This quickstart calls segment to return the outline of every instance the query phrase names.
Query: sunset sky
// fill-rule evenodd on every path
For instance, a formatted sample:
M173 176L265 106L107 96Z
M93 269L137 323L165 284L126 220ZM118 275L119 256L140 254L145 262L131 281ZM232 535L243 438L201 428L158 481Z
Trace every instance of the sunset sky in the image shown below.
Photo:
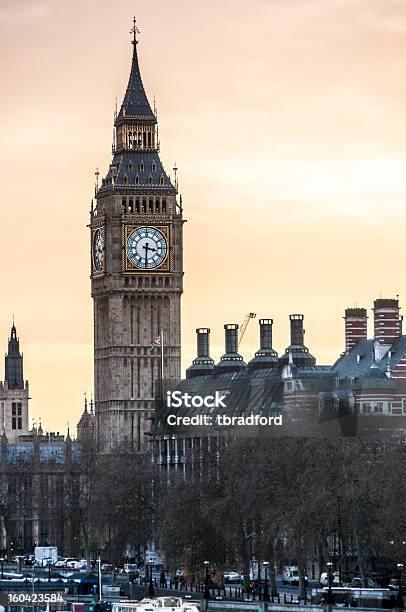
M347 306L372 306L374 297L399 297L405 308L406 138L406 5L404 0L159 0L148 2L92 0L2 0L0 7L1 117L0 177L1 257L0 348L5 352L13 314L24 352L25 376L31 384L31 416L50 430L65 431L68 420L73 430L83 407L83 392L92 392L92 304L90 296L88 214L93 193L95 167L104 175L110 161L115 97L120 105L128 79L131 55L130 30L134 13L141 33L138 48L144 85L150 100L157 99L162 161L169 173L177 162L185 215L185 290L183 300L183 367L195 357L195 327L208 326L212 331L212 356L217 360L223 352L223 323L240 323L249 310L274 319L274 347L280 353L289 343L288 313L305 313L306 343L320 363L332 363L344 347L342 314ZM251 323L240 351L248 361L258 347L257 321Z

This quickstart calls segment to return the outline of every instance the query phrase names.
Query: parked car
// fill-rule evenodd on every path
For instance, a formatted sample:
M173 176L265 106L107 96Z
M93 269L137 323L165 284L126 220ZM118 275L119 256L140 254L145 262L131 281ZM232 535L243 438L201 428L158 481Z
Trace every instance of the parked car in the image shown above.
M32 554L28 555L27 554L24 558L23 563L25 566L33 566L35 562L35 556Z
M125 563L123 569L124 573L129 573L127 574L134 573L139 573L138 565L135 563Z
M360 577L354 577L351 582L351 587L354 588L361 588L363 587L362 578ZM376 584L375 583L372 579L368 578L367 579L367 588L376 588Z
M388 588L392 591L399 591L399 579L391 579L389 583ZM406 593L406 583L402 582L401 585L401 593Z
M328 572L323 572L320 577L320 584L323 588L324 587L328 586ZM332 585L335 586L339 586L340 582L340 578L339 573L338 571L334 571L332 577Z
M69 559L66 563L65 567L66 569L75 570L79 570L86 569L87 567L87 561L82 559L83 560L73 559Z
M224 580L224 584L241 584L243 581L243 577L239 572L231 571L230 572L226 572L223 576Z

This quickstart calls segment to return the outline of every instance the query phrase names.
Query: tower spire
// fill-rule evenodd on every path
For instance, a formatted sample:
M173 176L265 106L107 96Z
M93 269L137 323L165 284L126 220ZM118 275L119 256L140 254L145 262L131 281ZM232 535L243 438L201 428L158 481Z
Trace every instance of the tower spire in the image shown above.
M8 383L9 389L24 389L23 370L23 356L20 352L19 341L17 334L13 315L13 323L11 328L11 332L8 344L8 352L5 358L5 379Z
M137 34L139 31L136 25L135 16L133 21L134 25L131 31L133 37L131 42L133 46L133 50L131 70L129 79L122 105L115 121L116 128L128 119L135 119L156 123L155 115L152 110L145 92L140 73L137 51L138 40L137 39Z

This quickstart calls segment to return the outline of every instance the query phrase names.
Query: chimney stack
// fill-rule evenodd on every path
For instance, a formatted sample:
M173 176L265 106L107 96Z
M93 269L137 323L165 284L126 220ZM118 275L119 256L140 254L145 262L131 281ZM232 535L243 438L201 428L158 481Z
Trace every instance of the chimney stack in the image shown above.
M214 361L210 358L209 345L210 328L196 328L197 344L197 357L186 371L186 377L190 378L198 376L210 375L212 373L214 366Z
M238 324L224 324L225 334L225 353L221 358L220 362L215 367L215 373L223 373L227 371L236 371L245 367L246 365L242 357L238 352L238 332L239 328Z
M398 299L383 299L382 298L374 300L374 339L381 344L388 345L392 345L400 338L402 331L402 318L400 314L399 302Z
M259 319L260 335L260 349L255 353L255 357L249 362L249 367L254 369L267 368L271 368L278 365L278 356L272 347L272 331L273 319Z
M290 317L291 342L291 346L302 346L304 343L304 332L303 325L304 315L300 314L291 314Z
M367 339L367 310L364 308L349 308L345 310L345 349L348 353L359 341Z
M284 366L289 364L301 367L313 367L316 363L316 359L309 353L308 349L304 344L304 337L305 331L303 327L304 315L300 314L291 314L290 317L291 343L279 360L279 365Z
M238 332L239 326L236 324L224 324L225 334L225 350L226 354L229 353L234 354L238 352Z

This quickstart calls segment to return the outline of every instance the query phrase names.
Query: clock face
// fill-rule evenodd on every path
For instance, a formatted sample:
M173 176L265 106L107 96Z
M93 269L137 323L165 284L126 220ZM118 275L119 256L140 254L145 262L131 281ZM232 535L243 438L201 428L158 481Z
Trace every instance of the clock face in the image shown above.
M94 234L93 241L93 263L95 271L102 271L104 267L104 241L102 233L100 229L97 229Z
M158 229L151 227L139 227L129 235L127 242L127 255L132 264L141 269L146 270L153 269L161 265L167 255L167 242L165 237Z

